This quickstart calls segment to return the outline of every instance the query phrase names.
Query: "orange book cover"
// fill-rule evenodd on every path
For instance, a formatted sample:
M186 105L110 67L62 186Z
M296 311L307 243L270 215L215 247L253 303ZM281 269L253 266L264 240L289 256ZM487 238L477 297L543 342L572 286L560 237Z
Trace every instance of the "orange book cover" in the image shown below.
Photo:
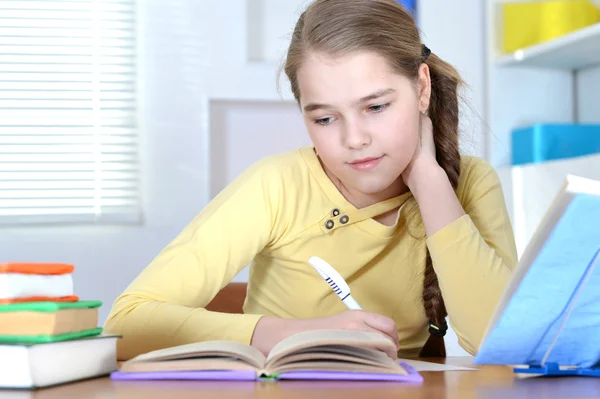
M8 299L4 298L0 298L0 305L29 302L77 302L79 299L79 297L75 295L60 297L54 297L36 296L17 298L10 298Z
M70 264L56 263L42 263L20 262L10 262L8 263L0 263L0 273L11 273L32 274L55 275L68 274L73 272L74 266Z

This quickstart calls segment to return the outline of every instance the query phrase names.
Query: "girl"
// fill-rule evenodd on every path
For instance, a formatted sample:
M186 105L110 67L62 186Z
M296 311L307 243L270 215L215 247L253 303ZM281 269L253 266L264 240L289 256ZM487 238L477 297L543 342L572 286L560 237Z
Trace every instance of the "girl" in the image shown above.
M394 0L315 0L298 19L286 58L285 71L314 145L267 158L253 165L226 188L163 250L115 302L105 326L106 331L123 335L117 352L121 361L154 349L207 340L230 340L251 344L266 353L278 342L291 334L311 329L353 329L378 331L394 340L399 350L389 356L445 356L443 336L447 328L445 319L448 315L462 347L473 355L477 351L487 324L517 261L515 242L497 174L484 160L459 155L458 138L459 113L457 93L461 80L455 69L424 47L412 17ZM203 309L224 286L250 262L251 268L244 314L223 314ZM349 311L308 263L310 256L319 256L332 264L352 287L352 294L365 311Z

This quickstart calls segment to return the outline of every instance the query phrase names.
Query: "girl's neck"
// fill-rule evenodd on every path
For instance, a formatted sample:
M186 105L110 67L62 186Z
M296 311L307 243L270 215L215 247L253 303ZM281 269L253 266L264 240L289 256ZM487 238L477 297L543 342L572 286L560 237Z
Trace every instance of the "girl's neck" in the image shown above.
M346 199L349 202L358 209L364 208L369 206L403 194L409 191L409 190L400 175L397 180L384 190L376 193L362 193L345 186L342 181L335 176L319 159L320 162L326 174L340 192Z

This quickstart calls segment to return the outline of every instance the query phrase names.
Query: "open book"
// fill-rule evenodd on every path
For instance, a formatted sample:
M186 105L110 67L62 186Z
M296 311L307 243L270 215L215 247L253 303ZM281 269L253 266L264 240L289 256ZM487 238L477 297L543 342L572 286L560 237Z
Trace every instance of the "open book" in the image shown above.
M422 377L408 364L396 362L382 351L395 348L391 340L379 333L348 330L314 330L293 335L279 342L266 357L257 349L251 346L231 341L212 341L189 344L158 350L143 354L121 364L119 370L111 374L111 378L119 380L149 379L237 380L292 379L386 380L391 381L422 382Z
M515 371L521 373L556 375L572 374L577 375L600 375L600 286L600 181L568 175L566 182L558 193L527 247L488 326L484 340L474 360L474 364L497 364L519 366Z

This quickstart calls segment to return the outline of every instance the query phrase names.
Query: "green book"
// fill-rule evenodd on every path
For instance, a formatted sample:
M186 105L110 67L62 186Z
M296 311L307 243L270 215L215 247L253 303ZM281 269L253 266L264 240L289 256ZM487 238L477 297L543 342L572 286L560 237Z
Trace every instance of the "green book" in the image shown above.
M58 311L62 309L89 308L96 308L102 305L102 301L88 301L66 302L59 302L43 301L41 302L23 302L0 305L0 313L7 312L26 311L47 312L49 313Z
M101 306L102 301L92 301L62 302L43 301L39 302L23 302L0 305L0 322L3 313L14 312L32 312L53 313L65 309L97 308ZM0 334L0 345L4 344L17 345L30 345L74 340L98 335L104 330L100 327L80 331L54 335L4 335Z
M56 335L33 335L29 336L9 335L0 335L0 345L4 344L19 345L32 345L36 344L58 342L72 340L99 335L103 329L99 326L98 328L76 332Z

